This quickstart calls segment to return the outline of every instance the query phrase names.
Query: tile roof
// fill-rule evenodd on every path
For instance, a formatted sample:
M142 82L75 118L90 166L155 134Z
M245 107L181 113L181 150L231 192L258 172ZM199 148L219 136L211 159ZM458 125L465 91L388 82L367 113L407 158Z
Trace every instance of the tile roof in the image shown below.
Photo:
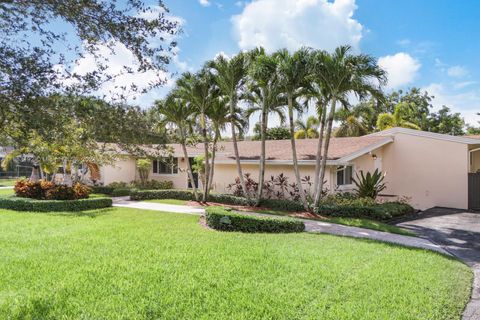
M365 136L361 137L331 138L327 160L335 160L359 151L365 148L389 139L389 137L383 136ZM270 140L266 142L266 160L280 160L291 161L292 157L291 144L290 140ZM297 154L298 160L315 160L317 148L318 139L298 139L296 142ZM260 160L261 141L239 141L238 146L241 160ZM217 152L217 161L224 161L235 160L233 146L233 142L219 142ZM190 146L186 149L190 156L194 156L199 154L203 154L203 145L199 143L194 146ZM179 144L171 144L174 150L174 155L181 157L183 153Z

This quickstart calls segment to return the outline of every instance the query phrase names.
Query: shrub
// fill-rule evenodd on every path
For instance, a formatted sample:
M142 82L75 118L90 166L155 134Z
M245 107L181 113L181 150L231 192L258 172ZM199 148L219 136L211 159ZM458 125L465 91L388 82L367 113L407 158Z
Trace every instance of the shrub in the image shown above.
M8 198L0 198L0 208L21 211L50 212L73 211L83 211L104 208L112 206L112 200L108 198L78 199L80 200L37 200L14 197Z
M148 180L148 178L151 166L152 166L152 162L148 159L138 159L136 163L139 174L140 180L142 183L146 183Z
M247 199L243 197L236 196L229 194L210 194L208 200L212 202L222 203L223 204L235 205L248 206L249 204Z
M365 175L363 171L364 170L360 170L360 176L356 172L356 177L353 181L357 188L355 191L358 197L363 198L369 198L376 199L379 193L384 190L386 186L384 182L384 176L377 168L373 174L369 172Z
M115 188L110 195L114 197L129 196L132 190L133 189L127 188Z
M26 180L20 180L15 184L14 190L17 197L36 199L57 200L71 200L88 198L91 191L91 189L85 185L76 182L73 186L56 185L52 182L46 181L31 182Z
M113 182L107 185L107 187L109 187L113 189L122 188L127 188L129 186L128 183L124 182Z
M350 195L336 195L330 195L323 199L316 213L324 216L341 217L368 218L376 220L387 220L396 217L408 214L413 213L414 209L407 203L397 202L376 203L372 198L357 198Z
M135 181L131 182L131 186L134 188L146 190L159 190L172 189L173 187L173 181L166 181L150 180L142 183L141 181Z
M92 186L91 188L90 186L92 193L94 193L110 195L113 193L114 188L106 186Z
M305 227L302 221L289 218L272 218L234 213L226 210L222 207L208 207L206 211L205 217L207 225L212 228L217 230L228 231L253 232L277 233L300 232L304 231Z
M296 212L300 211L304 211L304 208L301 202L297 201L281 199L262 199L260 203L260 205L268 208L276 210L289 211Z
M133 190L130 195L132 200L136 200L139 201L143 200L162 199L167 199L190 200L194 200L194 196L192 191L186 190L169 189L167 190Z

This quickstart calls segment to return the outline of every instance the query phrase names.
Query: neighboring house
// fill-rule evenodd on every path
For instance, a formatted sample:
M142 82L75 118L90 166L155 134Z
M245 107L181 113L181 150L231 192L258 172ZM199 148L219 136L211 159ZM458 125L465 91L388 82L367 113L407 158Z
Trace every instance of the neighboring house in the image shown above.
M376 168L385 173L386 189L382 194L382 198L393 199L405 198L417 209L425 209L435 206L480 209L480 172L480 146L480 137L460 137L401 128L395 128L361 137L339 138L332 138L327 161L326 188L331 191L353 191L352 179L358 171L373 172ZM295 182L293 170L290 140L266 141L266 177L283 173L288 177L290 183ZM170 161L174 166L168 165L161 159L152 162L151 179L173 181L175 188L184 189L189 187L186 169L186 163L179 145L172 145L174 152ZM213 187L216 192L229 192L227 186L235 181L237 173L231 142L221 142L216 157ZM134 158L125 157L111 166L101 168L102 180L105 184L115 181L129 182L138 178ZM316 139L297 139L297 152L302 177L309 176L313 179L317 143ZM243 173L251 173L253 179L257 180L258 174L260 147L260 141L241 141L239 145ZM202 147L199 143L197 147L188 147L189 156L193 157L203 153Z

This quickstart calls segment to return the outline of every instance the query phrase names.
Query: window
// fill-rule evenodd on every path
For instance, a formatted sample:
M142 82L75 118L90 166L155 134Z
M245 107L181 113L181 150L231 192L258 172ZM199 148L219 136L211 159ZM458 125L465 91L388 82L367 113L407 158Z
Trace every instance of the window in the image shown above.
M175 158L172 157L168 158L162 158L155 160L154 159L152 163L153 167L152 170L154 174L177 174L178 172L178 158Z
M353 170L353 166L340 166L342 167L337 167L337 184L338 186L343 185L348 185L352 184L352 178Z

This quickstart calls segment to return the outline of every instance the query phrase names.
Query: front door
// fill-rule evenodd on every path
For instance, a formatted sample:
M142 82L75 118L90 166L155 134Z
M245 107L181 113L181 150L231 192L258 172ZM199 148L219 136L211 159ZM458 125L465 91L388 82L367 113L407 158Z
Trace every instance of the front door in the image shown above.
M193 177L195 185L198 189L198 173L196 172L192 172ZM190 189L192 188L192 184L190 180L189 176L187 173L188 187ZM189 158L190 167L192 167L194 163L194 158Z
M468 208L471 210L480 210L480 173L469 173L468 176Z

